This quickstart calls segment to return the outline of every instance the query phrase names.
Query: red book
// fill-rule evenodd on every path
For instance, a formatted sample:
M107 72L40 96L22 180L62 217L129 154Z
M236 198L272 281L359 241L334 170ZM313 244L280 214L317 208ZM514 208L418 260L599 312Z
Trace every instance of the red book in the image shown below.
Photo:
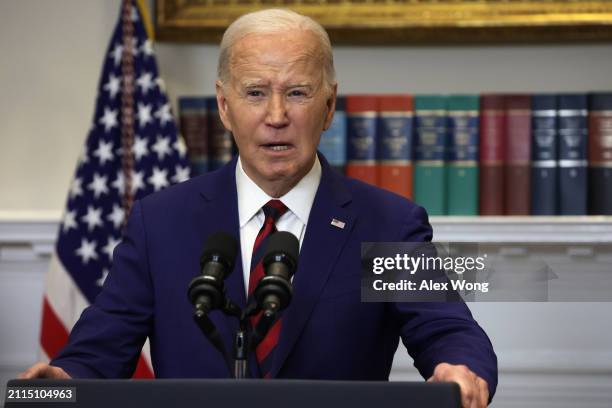
M506 215L530 215L531 194L530 185L531 177L530 172L531 150L531 97L527 95L507 95L505 99L506 109L506 163L504 171L504 193L505 203L504 207Z
M377 166L378 186L408 198L412 198L413 190L412 142L413 124L413 97L409 95L383 95L378 98L377 158Z
M346 175L377 186L376 155L377 111L378 109L377 97L374 95L348 95L346 99L347 131L347 156Z
M612 215L612 93L592 93L590 97L589 126L589 143L588 141L589 153L588 157L589 163L589 196L590 214L599 215Z
M481 215L504 215L504 166L506 143L506 134L505 99L503 95L495 94L481 95L480 132L480 196L479 203Z

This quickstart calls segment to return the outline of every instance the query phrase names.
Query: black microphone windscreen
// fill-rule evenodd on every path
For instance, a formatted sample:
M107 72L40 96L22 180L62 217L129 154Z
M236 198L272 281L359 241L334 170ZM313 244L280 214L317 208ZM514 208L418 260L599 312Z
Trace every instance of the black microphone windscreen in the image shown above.
M269 237L265 254L264 259L270 256L281 253L290 258L294 265L296 266L299 254L299 240L291 233L284 231L274 233Z
M228 265L228 274L233 268L238 250L238 243L234 237L222 231L218 231L209 236L205 243L203 252L200 260L201 264L209 261L211 257L216 255L221 257L224 262Z

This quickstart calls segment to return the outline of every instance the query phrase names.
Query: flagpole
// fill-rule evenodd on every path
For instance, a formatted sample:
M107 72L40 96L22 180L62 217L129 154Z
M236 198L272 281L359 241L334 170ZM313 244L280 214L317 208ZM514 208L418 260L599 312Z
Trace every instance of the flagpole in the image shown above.
M125 186L123 198L123 206L126 216L124 220L124 227L130 213L133 203L132 177L134 165L133 145L134 141L134 56L133 50L134 42L134 29L132 19L132 0L124 0L122 6L122 36L123 50L121 60L122 82L121 107L121 130L122 152L122 169L125 182Z

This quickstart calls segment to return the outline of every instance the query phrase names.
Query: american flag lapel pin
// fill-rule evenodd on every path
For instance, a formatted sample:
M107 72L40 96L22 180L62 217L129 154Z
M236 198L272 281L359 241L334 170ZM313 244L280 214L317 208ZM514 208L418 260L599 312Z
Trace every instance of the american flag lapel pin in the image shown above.
M344 229L345 225L346 225L345 222L341 221L337 219L333 218L331 221L331 225L332 225L338 228L343 229Z

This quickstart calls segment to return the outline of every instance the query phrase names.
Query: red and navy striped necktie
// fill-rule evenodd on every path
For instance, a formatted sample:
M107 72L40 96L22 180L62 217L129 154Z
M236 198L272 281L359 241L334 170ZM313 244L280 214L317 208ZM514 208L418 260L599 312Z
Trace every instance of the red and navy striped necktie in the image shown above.
M255 241L251 261L251 270L249 279L248 296L251 297L258 283L264 276L264 271L262 261L268 238L276 229L275 222L289 209L279 200L271 200L262 207L265 215L265 221L258 234ZM269 378L272 364L273 352L278 342L282 320L279 318L270 329L266 336L256 348L256 355L263 378ZM255 328L260 318L262 312L251 318L251 324Z

